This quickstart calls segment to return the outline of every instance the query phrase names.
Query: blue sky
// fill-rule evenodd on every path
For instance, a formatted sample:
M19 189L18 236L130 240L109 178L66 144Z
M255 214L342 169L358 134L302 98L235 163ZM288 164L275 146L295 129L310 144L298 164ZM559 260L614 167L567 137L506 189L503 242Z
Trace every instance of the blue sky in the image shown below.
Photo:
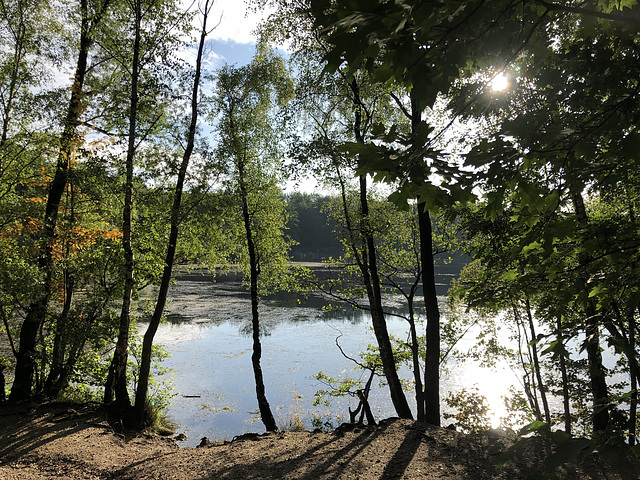
M210 25L219 24L210 34L207 43L209 50L205 61L209 69L214 70L226 64L240 66L250 62L255 52L256 37L253 32L260 21L268 16L269 11L261 11L257 13L247 13L246 3L242 0L215 0L209 22ZM291 183L287 184L286 191L294 189L310 192L318 189L317 181L310 177L302 180L296 187ZM190 54L195 56L195 45Z
M225 64L243 65L249 62L254 54L256 38L253 32L260 21L268 15L269 11L249 12L245 0L215 0L210 16L209 25L217 24L216 28L211 32L208 43L212 52L211 61L216 68Z
M219 67L225 64L240 66L250 62L255 52L255 43L241 43L233 40L210 39L207 46L211 49L210 60L214 67Z

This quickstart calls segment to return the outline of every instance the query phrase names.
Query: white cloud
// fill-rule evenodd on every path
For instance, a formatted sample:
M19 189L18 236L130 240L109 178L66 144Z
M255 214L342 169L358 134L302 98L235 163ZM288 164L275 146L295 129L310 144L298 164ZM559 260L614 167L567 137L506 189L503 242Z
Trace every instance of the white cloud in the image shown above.
M253 32L261 20L268 15L269 11L256 13L248 11L246 2L242 0L215 0L207 21L207 28L210 32L207 38L207 45L204 62L208 70L213 70L225 64L243 65L250 62L255 52L255 46L257 39ZM193 20L195 42L183 51L177 54L189 64L195 67L195 59L198 46L197 42L202 20L198 5L203 5L205 0L182 0L184 8L190 10L196 14ZM211 30L216 25L215 29Z
M210 38L241 43L256 43L256 38L253 32L257 25L268 13L263 11L257 12L249 12L245 1L239 0L215 0L212 10L210 20L211 24L220 23L216 29L210 34Z

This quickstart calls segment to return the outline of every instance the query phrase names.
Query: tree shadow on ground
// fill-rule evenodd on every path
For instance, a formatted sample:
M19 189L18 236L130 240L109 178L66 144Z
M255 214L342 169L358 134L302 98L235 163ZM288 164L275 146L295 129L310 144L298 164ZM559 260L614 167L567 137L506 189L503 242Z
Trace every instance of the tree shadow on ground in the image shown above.
M544 450L533 444L499 472L496 468L499 457L515 439L497 431L468 435L407 420L389 419L376 426L346 426L332 433L290 432L259 435L245 435L233 441L214 444L201 448L179 448L170 440L145 434L130 438L114 433L103 411L70 405L63 409L59 404L12 411L4 405L0 409L0 467L11 478L103 478L123 480L176 480L256 480L260 479L297 480L349 479L474 480L523 480L532 473L540 473ZM557 479L588 479L627 480L638 478L638 462L626 466L622 463L599 465L597 458L589 463L564 468Z
M295 444L286 449L255 450L250 462L233 462L229 464L213 466L207 475L198 477L200 480L211 479L231 480L236 479L256 480L261 479L300 479L307 480L353 478L382 479L401 479L438 478L441 473L444 478L471 478L478 480L498 478L508 479L525 478L508 469L500 474L495 468L504 445L489 441L480 448L459 443L467 437L458 433L414 422L389 420L376 427L358 427L344 434L331 434L327 439L311 448L297 448ZM238 445L239 450L245 446Z
M75 404L15 404L4 403L0 412L0 429L2 433L0 437L0 455L1 463L16 461L36 449L56 440L84 430L92 426L100 426L111 431L111 427L107 422L104 414L96 410L95 406L86 406ZM40 424L41 428L34 428L34 422ZM5 422L5 418L11 421Z

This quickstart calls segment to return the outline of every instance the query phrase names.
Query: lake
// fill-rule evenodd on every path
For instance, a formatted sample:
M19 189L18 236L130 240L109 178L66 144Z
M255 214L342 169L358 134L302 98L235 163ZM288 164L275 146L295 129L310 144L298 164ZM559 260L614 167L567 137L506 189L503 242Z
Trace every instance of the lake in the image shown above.
M156 336L156 343L164 345L171 355L162 364L173 372L161 378L164 383L173 382L174 397L167 414L188 437L182 446L194 446L205 436L212 440L230 439L243 433L265 431L258 414L251 360L252 345L250 315L250 297L237 277L220 275L215 282L211 276L192 273L183 275L171 288L166 312L168 321L161 325ZM341 354L336 344L336 337L347 355L354 358L370 344L375 344L368 313L356 310L325 312L322 308L328 302L317 294L299 303L297 297L289 294L272 296L263 300L260 307L263 351L262 362L267 397L277 422L282 427L301 422L307 430L326 422L335 426L349 418L348 407L356 408L358 402L350 398L330 398L330 407L313 405L315 392L326 387L312 377L320 371L334 378L362 378L363 372ZM516 374L504 368L492 372L465 361L462 365L449 365L441 381L441 394L475 386L486 396L492 406L494 424L505 413L501 398L517 380ZM374 415L379 419L395 415L387 388L374 381L370 402ZM396 317L388 317L389 333L400 338L406 338L407 322ZM444 307L446 289L453 274L441 273L438 278L441 307ZM408 368L401 368L401 377L408 380L413 376ZM414 408L412 389L406 388L406 395ZM145 332L146 324L140 324L140 333Z

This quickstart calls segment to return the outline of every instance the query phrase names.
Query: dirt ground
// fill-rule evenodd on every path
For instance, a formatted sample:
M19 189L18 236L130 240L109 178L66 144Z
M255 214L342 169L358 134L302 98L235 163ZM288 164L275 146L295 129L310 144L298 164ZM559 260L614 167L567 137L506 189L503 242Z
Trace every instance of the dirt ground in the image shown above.
M119 428L117 422L109 423L105 413L94 405L49 404L36 406L12 406L0 403L0 480L59 479L177 479L183 480L226 479L422 479L426 480L441 479L522 479L543 470L537 459L541 452L536 449L530 449L499 472L495 469L500 455L510 443L506 435L496 431L470 435L404 420L388 420L375 427L344 426L331 433L291 432L260 435L245 435L230 442L208 444L200 448L180 448L173 439L144 434L133 436ZM581 465L560 470L558 479L595 479L628 480L640 478L640 466L624 461L615 462L615 468L592 459Z

